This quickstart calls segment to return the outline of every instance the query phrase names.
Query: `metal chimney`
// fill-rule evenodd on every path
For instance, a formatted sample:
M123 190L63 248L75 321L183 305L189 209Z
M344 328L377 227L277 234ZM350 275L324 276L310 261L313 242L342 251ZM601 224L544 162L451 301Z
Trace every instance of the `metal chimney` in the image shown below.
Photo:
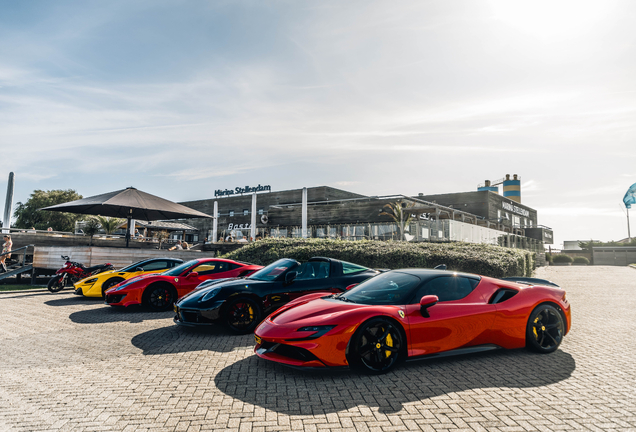
M5 206L4 216L2 221L3 225L3 233L9 233L9 229L11 225L11 219L13 203L14 183L14 173L10 171L9 175L7 191Z

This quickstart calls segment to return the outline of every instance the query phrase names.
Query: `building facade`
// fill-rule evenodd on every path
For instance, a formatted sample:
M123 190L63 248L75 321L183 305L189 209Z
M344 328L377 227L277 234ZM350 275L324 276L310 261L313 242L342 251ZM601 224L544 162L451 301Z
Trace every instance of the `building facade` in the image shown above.
M303 203L303 189L222 195L217 198L185 202L181 204L216 217L216 232L213 219L191 219L184 221L198 230L198 239L213 243L223 239L241 240L244 236L249 242L254 231L256 237L295 237L334 238L351 240L372 239L376 240L403 239L409 241L462 241L493 244L542 250L544 241L543 231L547 228L538 226L537 211L490 190L447 194L408 196L401 195L385 196L367 196L326 186L306 188L306 199ZM390 206L400 205L404 210L396 212ZM303 235L303 219L306 219L306 234ZM215 202L217 210L214 215ZM401 218L396 217L401 212Z

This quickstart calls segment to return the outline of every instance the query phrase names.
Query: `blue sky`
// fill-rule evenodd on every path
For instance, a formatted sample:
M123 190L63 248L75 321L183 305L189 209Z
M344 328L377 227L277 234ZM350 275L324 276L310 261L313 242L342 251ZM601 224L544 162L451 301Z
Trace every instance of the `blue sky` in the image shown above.
M522 202L539 210L539 223L555 228L556 243L576 239L619 239L627 236L621 196L636 179L635 3L627 1L415 1L411 2L115 1L5 1L0 4L0 190L4 192L9 171L16 172L15 201L25 201L34 189L75 189L85 197L130 186L176 201L212 198L214 190L269 183L274 190L328 185L367 194L428 194L474 190L478 183L516 173L522 177Z

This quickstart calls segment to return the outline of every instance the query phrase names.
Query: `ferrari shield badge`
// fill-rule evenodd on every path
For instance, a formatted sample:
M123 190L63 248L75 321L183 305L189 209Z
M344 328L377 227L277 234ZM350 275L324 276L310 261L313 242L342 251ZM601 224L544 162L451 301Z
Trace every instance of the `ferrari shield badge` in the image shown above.
M399 310L398 313L401 318L404 318L405 317L405 313L401 310Z
M180 280L177 278L175 278L175 282L178 282Z

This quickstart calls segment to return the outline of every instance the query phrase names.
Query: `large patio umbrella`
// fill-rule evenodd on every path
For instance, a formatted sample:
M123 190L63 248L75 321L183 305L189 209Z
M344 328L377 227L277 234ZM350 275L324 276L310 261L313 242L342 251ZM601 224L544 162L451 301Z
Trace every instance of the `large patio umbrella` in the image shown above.
M212 216L162 198L138 190L130 186L129 188L43 208L39 210L53 211L124 218L128 219L128 228L132 219L139 219L149 221L188 218L212 218ZM126 230L126 248L129 244L130 229Z

